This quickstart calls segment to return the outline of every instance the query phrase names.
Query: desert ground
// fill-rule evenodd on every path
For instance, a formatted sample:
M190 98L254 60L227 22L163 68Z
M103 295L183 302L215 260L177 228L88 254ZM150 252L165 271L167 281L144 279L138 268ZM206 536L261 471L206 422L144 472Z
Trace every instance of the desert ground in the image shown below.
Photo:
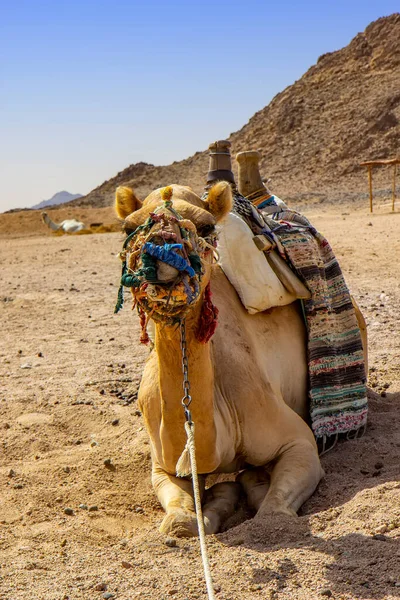
M0 300L1 322L0 353L0 600L194 599L207 597L197 539L167 539L157 531L163 514L150 485L150 456L147 434L135 400L148 348L139 344L138 317L126 307L118 316L113 314L120 274L121 234L55 236L46 230L36 211L0 215ZM367 320L369 339L369 425L362 439L344 441L321 459L326 475L313 496L302 508L298 519L274 518L255 528L243 503L222 533L208 537L210 562L218 600L244 600L262 598L309 600L328 597L339 600L395 600L400 593L400 206L393 215L383 198L371 216L366 202L328 206L316 203L303 211L332 244L350 287ZM73 217L95 223L111 217L111 209L81 209ZM50 215L56 220L67 217L65 208Z

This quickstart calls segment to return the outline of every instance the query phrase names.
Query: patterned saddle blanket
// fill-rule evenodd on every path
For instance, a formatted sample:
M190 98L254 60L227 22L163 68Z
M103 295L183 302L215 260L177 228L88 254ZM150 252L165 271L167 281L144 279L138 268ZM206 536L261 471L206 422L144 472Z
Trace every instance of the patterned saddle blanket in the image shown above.
M302 300L308 335L309 392L311 425L316 438L325 442L328 437L353 432L355 436L366 427L367 417L366 377L361 335L351 297L340 267L328 242L303 215L291 210L281 201L277 202L273 196L264 206L265 212L256 210L246 198L235 192L234 197L234 213L245 221L255 235L268 231L278 238L281 250L292 269L311 292L311 298Z

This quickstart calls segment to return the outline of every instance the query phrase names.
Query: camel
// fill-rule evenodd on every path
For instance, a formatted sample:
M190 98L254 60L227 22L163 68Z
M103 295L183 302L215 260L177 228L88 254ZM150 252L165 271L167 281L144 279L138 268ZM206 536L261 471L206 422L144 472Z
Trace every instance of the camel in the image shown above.
M191 403L190 409L195 428L197 466L201 484L205 533L216 533L224 520L234 512L241 488L245 491L248 503L255 512L254 519L263 521L279 514L295 516L302 504L313 494L323 474L313 433L307 423L307 372L305 327L297 302L250 316L242 305L236 292L218 265L213 263L212 235L217 222L223 228L223 220L232 208L232 193L229 183L219 181L210 190L205 202L189 188L177 185L154 191L142 203L129 188L117 188L115 206L118 217L124 220L124 230L135 239L137 227L145 227L149 216L155 213L166 222L169 239L181 231L175 214L190 234L191 247L195 249L202 265L198 294L191 304L177 302L173 309L174 319L185 323ZM182 359L180 327L166 319L166 303L153 301L158 282L170 287L170 294L177 290L177 269L159 259L156 264L157 282L132 289L133 296L155 323L155 346L147 361L139 391L138 401L150 440L152 460L152 483L158 498L166 513L160 528L161 533L179 536L198 535L191 479L176 476L176 466L186 445L185 416L182 404ZM210 341L199 340L199 324L210 307L209 289L219 313L218 325ZM205 492L205 479L208 474L240 472L235 482L219 482ZM155 239L161 246L166 241L160 238L160 224L151 225L146 240ZM128 267L133 255L133 251L126 258Z
M51 219L46 212L42 212L41 214L43 222L53 231L62 231L66 233L75 233L84 229L85 229L85 224L74 219L63 220L60 224L57 224L53 221Z

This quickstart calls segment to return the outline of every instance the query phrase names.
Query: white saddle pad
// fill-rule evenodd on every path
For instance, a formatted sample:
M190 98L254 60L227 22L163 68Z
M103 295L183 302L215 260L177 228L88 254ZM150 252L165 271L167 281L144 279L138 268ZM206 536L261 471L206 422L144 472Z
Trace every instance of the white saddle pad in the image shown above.
M296 297L285 288L270 266L263 252L258 249L253 241L253 233L242 219L233 213L230 213L218 227L218 243L219 263L229 280L236 290L243 304L250 314L263 311L273 307L286 305L295 301Z

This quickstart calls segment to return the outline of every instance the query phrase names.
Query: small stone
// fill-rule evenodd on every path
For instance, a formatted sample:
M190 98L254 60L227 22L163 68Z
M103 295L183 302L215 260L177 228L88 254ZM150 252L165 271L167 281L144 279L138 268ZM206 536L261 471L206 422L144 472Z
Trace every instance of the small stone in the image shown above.
M141 411L137 410L135 410L134 413L134 415L140 417L142 415Z
M376 464L375 462L374 468L378 470L382 469L384 466L383 462L379 461Z
M91 440L90 446L93 447L97 446L98 444L98 442L97 442L93 440L92 442Z
M16 484L12 487L14 487L14 489L23 489L24 485L23 487L23 484Z
M320 595L330 597L332 596L332 592L329 588L325 588L321 590L320 591Z
M114 419L111 424L114 426L117 426L119 423L119 419Z
M89 506L88 511L90 512L94 512L98 511L98 506L96 505L91 505L93 506Z
M94 590L97 591L106 591L107 589L107 584L104 582L100 582L94 586Z
M42 352L38 352L37 355L39 357L43 357L43 356Z
M175 588L173 589L168 590L168 594L171 595L176 595L174 594L178 593L178 589Z
M63 539L60 544L62 546L60 547L65 547L67 543L67 540L65 539Z
M104 593L102 597L106 600L110 600L116 597L115 596L113 593L105 592L107 593Z
M382 391L380 395L382 398L386 398L387 397L387 393L384 391Z
M388 526L385 524L382 525L376 528L376 534L381 534L385 533L388 529Z
M177 547L177 543L176 539L168 537L165 541L165 545L172 548Z
M88 506L85 504L81 504L80 503L79 508L83 510L88 510Z
M394 586L398 588L400 588L400 581L399 581L395 583Z
M57 497L55 500L55 502L60 503L62 502L62 498L61 497Z
M381 534L377 533L379 534L375 534L371 537L375 540L382 541L387 541L388 538L385 535Z
M66 473L70 473L70 468L69 466L65 466L63 469L64 472Z
M32 364L30 363L26 363L22 364L20 368L23 369L30 369L32 368Z
M64 509L64 514L71 516L75 513L74 512L72 508L67 507L65 508Z
M15 472L13 469L10 469L8 473L8 477L10 478L14 477L16 473Z
M132 568L133 565L127 561L122 561L122 563L121 563L123 567L128 569Z
M108 458L103 461L104 466L108 467L112 466L112 460L109 458Z
M372 226L373 225L372 222L368 222L367 225L368 226Z

